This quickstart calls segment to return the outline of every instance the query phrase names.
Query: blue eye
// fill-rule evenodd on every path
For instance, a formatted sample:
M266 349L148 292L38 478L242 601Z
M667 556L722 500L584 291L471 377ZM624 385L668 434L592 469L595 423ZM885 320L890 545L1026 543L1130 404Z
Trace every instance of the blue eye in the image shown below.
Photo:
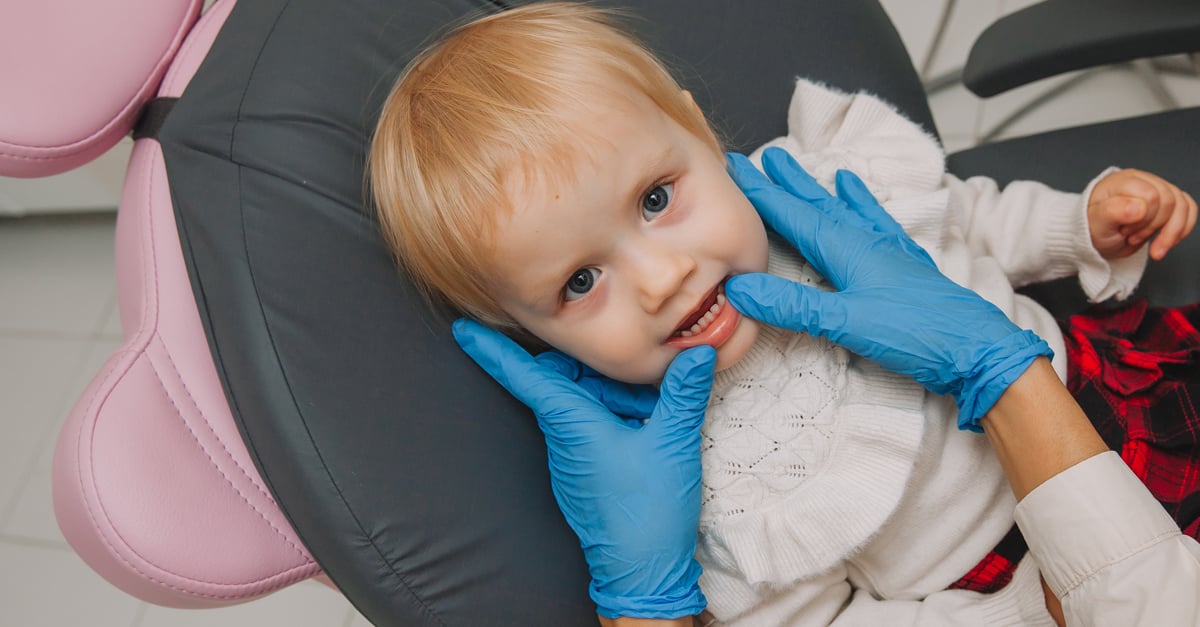
M566 300L576 300L583 297L595 286L599 271L594 268L584 268L574 272L564 287L564 296Z
M642 211L643 217L647 220L651 220L667 208L673 196L673 183L663 183L652 188L642 197Z

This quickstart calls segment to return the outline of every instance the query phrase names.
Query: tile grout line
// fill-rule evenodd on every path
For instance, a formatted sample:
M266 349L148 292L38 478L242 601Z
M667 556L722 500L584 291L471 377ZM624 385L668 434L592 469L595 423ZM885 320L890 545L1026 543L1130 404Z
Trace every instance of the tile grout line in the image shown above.
M150 606L145 602L141 602L138 606L132 621L129 627L140 627L144 620Z
M104 305L97 320L90 331L58 330L11 327L0 327L0 339L38 339L61 340L115 340L119 341L123 339L120 331L111 331L107 328L111 319L115 318L119 320L118 295L114 284L113 289L106 298Z
M55 331L36 329L28 329L0 328L0 339L49 340L82 340L86 341L101 340L123 340L119 333L113 333L103 329L96 331Z
M0 532L0 543L25 547L32 548L46 549L66 552L74 555L75 553L69 544L64 541L60 542L55 542L43 539L4 532Z

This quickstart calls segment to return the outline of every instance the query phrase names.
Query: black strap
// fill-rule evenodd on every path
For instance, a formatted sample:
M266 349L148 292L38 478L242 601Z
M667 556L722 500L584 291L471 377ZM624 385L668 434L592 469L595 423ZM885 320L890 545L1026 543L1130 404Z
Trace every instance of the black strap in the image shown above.
M178 97L160 97L152 100L145 106L140 117L133 127L132 136L135 141L144 138L157 138L160 128L178 100Z

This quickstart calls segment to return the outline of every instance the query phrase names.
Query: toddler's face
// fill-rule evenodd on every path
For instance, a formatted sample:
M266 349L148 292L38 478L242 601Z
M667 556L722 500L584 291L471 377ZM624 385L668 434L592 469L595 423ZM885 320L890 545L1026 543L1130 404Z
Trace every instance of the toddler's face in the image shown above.
M527 181L516 175L509 187L514 209L511 218L497 225L494 259L499 304L522 326L551 345L612 378L634 383L658 383L673 357L685 348L705 344L718 348L718 370L732 365L747 352L757 338L757 322L742 316L724 301L723 282L731 275L766 270L767 244L765 229L755 211L726 172L724 157L680 126L644 96L631 101L614 99L580 115L580 123L597 138L575 162L573 182Z

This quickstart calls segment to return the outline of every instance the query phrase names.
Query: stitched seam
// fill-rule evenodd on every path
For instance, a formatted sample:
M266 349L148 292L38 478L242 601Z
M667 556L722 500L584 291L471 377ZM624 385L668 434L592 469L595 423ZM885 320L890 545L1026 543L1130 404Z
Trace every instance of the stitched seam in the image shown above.
M20 145L0 141L0 156L29 161L53 161L76 155L94 146L90 143L96 138L112 132L115 127L131 125L130 120L135 117L147 99L141 93L161 80L161 75L173 60L182 44L189 29L185 25L194 22L203 3L195 3L184 14L173 38L161 55L150 73L117 115L105 125L90 135L72 143L56 146L27 146L26 148L36 150L60 150L67 151L55 156L39 157L9 153L7 150Z
M153 356L149 352L145 353L161 389L170 402L177 416L197 446L207 459L212 467L216 470L234 492L265 522L299 555L307 561L304 551L261 511L231 479L225 471L208 451L184 416L179 405L161 377L158 366ZM162 350L166 351L160 335L155 334L155 342ZM228 454L228 450L222 445L222 449ZM178 377L178 370L173 371ZM192 400L189 393L188 398Z
M148 572L130 560L115 546L106 533L101 532L96 534L104 544L110 554L131 570L148 581L173 591L190 596L222 600L246 598L247 594L223 594L202 592L188 589L165 580ZM274 579L285 578L278 587L285 587L306 577L298 577L292 572L311 567L305 564L274 575L244 584L232 584L209 582L193 579L202 583L216 587L258 587ZM102 386L105 392L94 396L84 416L98 415L95 408L104 403L114 388ZM102 529L90 499L84 497L83 502L92 528L97 530ZM103 371L105 384L117 369L115 364L106 368L107 374ZM81 494L86 494L83 472L78 474ZM125 542L124 547L141 559L146 560ZM118 537L122 536L110 525L105 525ZM166 573L180 578L184 577L163 569ZM252 594L266 593L273 590L260 590ZM83 447L84 439L80 437L79 446ZM121 375L129 371L127 367L121 370ZM92 494L99 494L93 484ZM130 366L136 361L136 357L129 362ZM135 355L140 353L121 350Z
M1086 581L1092 578L1098 573L1112 565L1138 554L1159 543L1166 538L1178 534L1178 530L1168 530L1157 535L1148 540L1129 553L1121 557L1113 559L1093 569L1064 591L1064 597L1083 585Z
M171 370L177 378L189 402L228 457L243 475L259 493L274 504L274 498L261 487L231 453L212 427L208 418L200 407L157 330L159 326L158 310L155 306L152 328L155 332L142 348L143 352L155 338L165 354ZM180 419L200 448L226 480L252 509L257 513L307 561L311 561L303 548L297 547L296 543L282 531L232 483L205 448L180 410L173 396L168 392L152 357L147 355L162 388L172 403ZM159 279L156 265L152 261L158 259L154 227L154 212L146 210L147 225L146 236L142 238L143 245L149 247L149 255L142 258L149 261L149 278L143 300L143 321L149 316L149 303L158 303ZM153 154L147 188L147 208L152 205L157 179L154 175L159 165L165 174L165 164L160 150Z
M164 344L159 333L159 308L155 305L151 327L154 331L141 348L141 352L146 355L160 387L174 408L177 416L212 465L241 498L248 505L307 562L313 561L256 506L233 483L208 452L184 417L175 399L167 389L153 358L146 350L155 339L166 355L172 371L179 380L187 397L204 423L208 426L208 419L200 409ZM148 278L143 300L143 322L151 315L148 310L151 302L157 305L160 285L157 265L153 262L158 259L154 227L155 215L151 209L158 178L154 174L160 169L166 173L161 148L152 155L146 187L146 232L142 240L143 246L149 249L149 256L143 257L143 261L148 260ZM218 437L223 449L245 477L250 478ZM209 432L216 436L210 425ZM252 485L258 486L250 479ZM268 499L274 502L268 494Z
M439 624L447 625L422 596L418 595L406 577L397 570L376 542L375 537L367 531L349 504L340 487L331 474L300 407L295 401L295 394L286 372L264 310L255 278L248 243L246 239L246 214L242 200L244 196L238 193L238 210L241 223L243 251L247 264L247 271L268 340L276 362L280 367L280 372L296 413L328 480L362 535L375 551L379 559L404 587L412 598ZM240 192L242 186L242 169L248 167L234 159L234 147L248 89L243 91L231 129L229 148L230 162L238 166L237 183ZM278 14L251 67L250 76L255 74L266 47L266 42L270 40L283 14L291 4L291 0L287 0Z
M228 458L240 472L243 477L254 487L258 494L262 496L272 503L275 503L274 498L268 491L263 488L255 478L237 459L229 449L223 440L216 432L213 428L211 422L200 408L179 369L176 365L162 338L160 334L155 338L162 349L170 366L170 371L175 374L191 406L201 418L203 423L207 428L207 430L220 445L222 450ZM260 510L247 500L248 504L257 511ZM203 450L205 446L193 435ZM290 535L285 532L277 529L283 536ZM303 556L304 550L302 547L297 549ZM191 427L184 421L190 432L192 431ZM298 546L289 539L288 542L294 546ZM266 516L261 512L260 513L266 521ZM161 378L159 384L163 384ZM175 404L173 398L171 403ZM178 405L176 408L178 414ZM164 384L164 392L166 389ZM276 528L274 524L272 528ZM180 416L182 419L182 412Z
M186 595L220 600L245 598L246 594L218 594L195 591L167 581L146 571L130 560L115 546L106 533L98 532L98 536L112 555L128 568L150 582ZM261 579L241 584L228 584L205 581L182 576L165 569L159 569L173 576L191 580L218 587L258 587L274 580L279 581L278 587L258 591L253 594L270 592L310 576L300 571L311 569L319 572L319 567L310 559L306 563ZM145 323L149 316L151 299L144 296L142 325L127 346L117 351L134 355L120 372L118 380L122 380L139 356L146 355L145 350L153 338L153 332L146 331ZM99 416L98 407L104 404L116 386L107 385L118 368L114 362L101 371L103 384L98 388L105 393L95 395L89 403L84 416ZM153 252L152 237L139 237L140 247L143 252L139 260L145 271L152 277L144 284L157 283L156 269L146 261L153 257L146 256L147 247ZM152 156L145 186L147 206L153 197L154 167L161 158L161 151ZM91 500L85 496L82 501L93 529L100 530L99 518ZM128 551L144 561L150 563L127 543L117 530L110 523L103 527L110 529L112 534L121 539ZM89 494L83 473L78 473L80 495ZM82 447L86 444L81 430L75 459L82 459ZM153 224L152 215L147 208L146 216L149 226ZM91 493L98 496L99 492L93 482ZM91 429L94 433L96 421L92 420ZM157 309L154 320L157 325Z

